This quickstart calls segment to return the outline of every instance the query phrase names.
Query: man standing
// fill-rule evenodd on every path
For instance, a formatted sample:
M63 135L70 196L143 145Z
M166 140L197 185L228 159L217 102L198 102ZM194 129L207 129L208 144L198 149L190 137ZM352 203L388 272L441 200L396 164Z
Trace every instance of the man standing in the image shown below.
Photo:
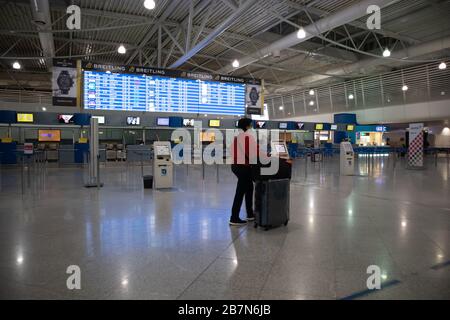
M239 226L246 225L247 221L254 221L253 204L253 192L254 188L253 184L251 164L256 164L259 151L259 147L253 135L248 132L252 127L252 120L248 118L241 118L238 123L238 128L242 130L237 137L234 138L231 148L233 162L231 167L232 171L238 179L235 195L232 208L232 212L230 220L230 225L235 226ZM247 216L246 221L239 218L240 210L244 197L246 206Z

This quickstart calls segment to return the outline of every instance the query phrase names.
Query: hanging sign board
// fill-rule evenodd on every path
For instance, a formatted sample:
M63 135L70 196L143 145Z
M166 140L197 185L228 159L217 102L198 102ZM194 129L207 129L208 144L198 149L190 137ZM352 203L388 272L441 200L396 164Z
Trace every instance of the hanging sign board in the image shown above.
M53 106L72 106L74 107L78 105L78 101L79 85L78 77L77 60L70 60L54 59L53 62L52 90L53 94Z
M247 115L264 115L264 84L262 80L256 80L252 83L246 83L246 111Z

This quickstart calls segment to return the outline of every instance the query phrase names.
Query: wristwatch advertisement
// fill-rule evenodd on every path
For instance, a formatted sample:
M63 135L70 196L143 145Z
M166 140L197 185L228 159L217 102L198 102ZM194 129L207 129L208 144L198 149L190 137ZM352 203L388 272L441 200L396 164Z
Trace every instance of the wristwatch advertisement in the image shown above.
M264 100L263 97L263 86L258 84L247 84L246 87L246 111L248 115L262 115L263 111Z
M53 64L53 106L78 106L78 96L77 75L78 77L77 60L54 59Z
M68 95L69 93L69 91L74 84L74 82L69 73L68 70L64 70L60 72L58 77L57 79L57 83L62 95Z

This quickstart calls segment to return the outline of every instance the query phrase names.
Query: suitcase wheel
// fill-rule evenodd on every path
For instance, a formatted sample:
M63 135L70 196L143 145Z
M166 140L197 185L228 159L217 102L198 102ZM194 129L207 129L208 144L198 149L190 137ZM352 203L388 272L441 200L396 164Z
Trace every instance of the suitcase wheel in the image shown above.
M284 224L284 226L287 226L289 221L286 221Z
M270 228L268 226L263 229L266 231L268 231Z

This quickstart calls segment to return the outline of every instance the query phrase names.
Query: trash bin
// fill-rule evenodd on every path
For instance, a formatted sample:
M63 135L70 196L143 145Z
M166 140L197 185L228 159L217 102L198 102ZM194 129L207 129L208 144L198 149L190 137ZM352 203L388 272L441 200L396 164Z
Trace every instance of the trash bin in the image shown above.
M153 187L153 176L151 175L146 175L148 176L143 176L144 189L152 189Z

